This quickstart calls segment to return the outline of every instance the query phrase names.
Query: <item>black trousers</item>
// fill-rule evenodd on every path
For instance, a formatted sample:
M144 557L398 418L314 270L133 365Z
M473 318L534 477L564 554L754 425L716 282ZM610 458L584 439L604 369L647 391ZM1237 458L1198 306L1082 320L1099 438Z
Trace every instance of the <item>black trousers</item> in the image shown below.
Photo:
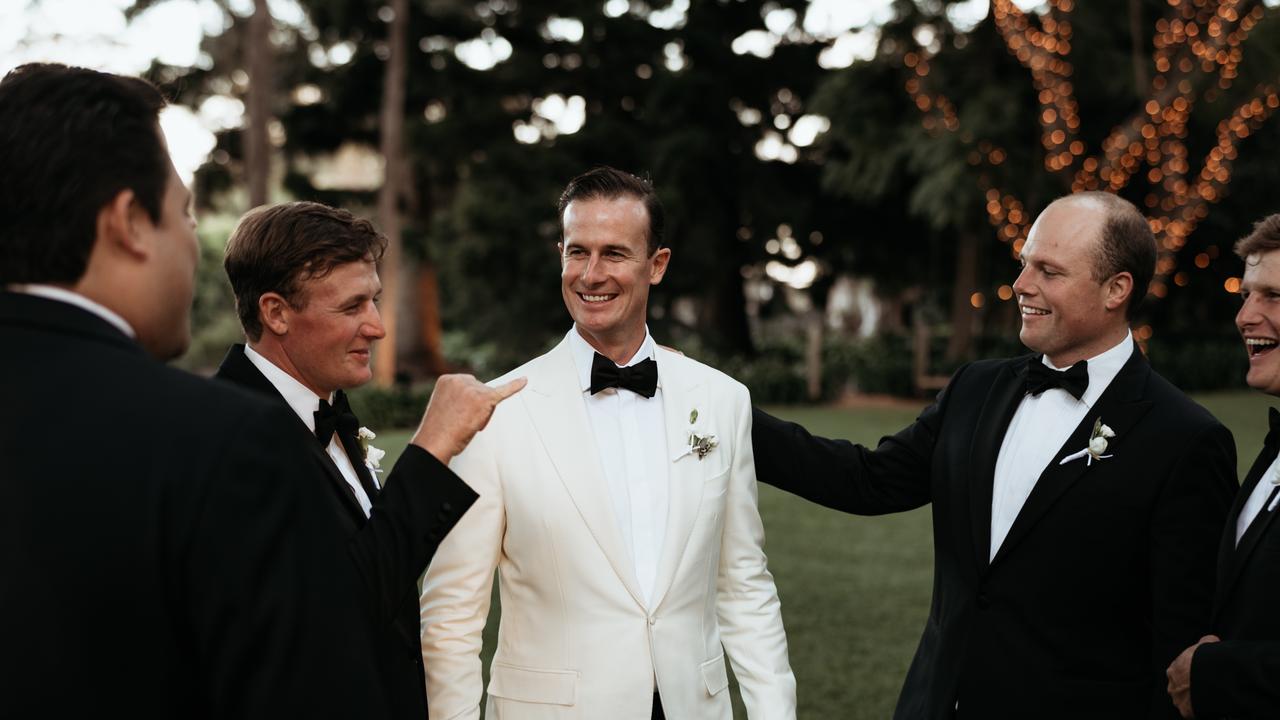
M659 693L655 690L652 707L651 720L665 720L665 716L662 707Z

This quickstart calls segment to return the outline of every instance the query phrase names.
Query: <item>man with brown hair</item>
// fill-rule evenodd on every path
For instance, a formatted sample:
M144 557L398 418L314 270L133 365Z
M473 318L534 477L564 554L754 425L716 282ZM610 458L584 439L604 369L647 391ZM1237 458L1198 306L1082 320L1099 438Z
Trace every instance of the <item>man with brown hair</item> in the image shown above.
M1219 551L1211 633L1186 650L1168 668L1168 689L1183 717L1259 719L1280 716L1280 572L1280 529L1275 524L1280 495L1280 412L1270 409L1270 430L1228 516ZM1258 222L1251 233L1236 244L1235 253L1246 262L1240 289L1242 304L1235 321L1249 359L1248 386L1272 396L1280 396L1280 352L1275 352L1280 338L1280 214L1273 214Z
M228 242L224 262L248 344L231 347L216 376L263 394L287 406L295 417L289 428L309 449L304 462L316 481L311 491L325 496L330 532L345 542L367 588L362 607L352 607L350 620L370 644L386 699L385 708L366 708L369 717L425 718L426 704L419 641L416 582L444 536L476 499L475 493L445 466L487 419L494 406L524 385L520 379L493 390L468 376L448 375L440 378L421 426L385 482L379 482L381 452L367 443L374 436L355 419L343 391L369 382L372 345L385 335L377 306L382 291L376 268L387 242L369 222L344 211L309 201L254 209L243 218Z
M932 505L935 565L933 603L894 715L895 719L1008 718L1119 720L1177 717L1162 678L1169 661L1208 627L1216 545L1235 487L1235 448L1227 428L1152 370L1128 330L1132 309L1144 297L1155 266L1155 242L1147 223L1133 204L1110 194L1090 192L1057 199L1038 216L1021 251L1022 270L1013 284L1022 318L1020 339L1035 354L965 364L916 422L872 448L812 436L803 428L756 411L753 437L758 479L832 508L870 516Z

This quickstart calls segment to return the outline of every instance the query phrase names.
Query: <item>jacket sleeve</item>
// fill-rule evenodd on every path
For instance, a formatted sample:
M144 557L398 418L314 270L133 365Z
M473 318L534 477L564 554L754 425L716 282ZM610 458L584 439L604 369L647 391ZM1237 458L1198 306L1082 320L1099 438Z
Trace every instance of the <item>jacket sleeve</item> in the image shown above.
M751 408L744 389L734 437L734 454L726 493L724 526L717 583L716 605L721 638L738 681L748 717L785 720L796 716L796 684L790 665L777 588L767 566L763 549L764 531L757 504L758 497L751 440Z
M1175 719L1179 716L1167 693L1166 669L1184 649L1196 643L1209 629L1219 543L1235 491L1235 447L1230 431L1215 422L1186 445L1181 457L1176 459L1152 511L1149 540L1152 635L1153 642L1150 675L1153 685L1150 717Z
M350 540L349 550L368 589L378 617L390 622L413 594L406 595L407 589L414 587L435 553L442 540L477 499L476 493L451 470L422 448L410 443L399 459L374 503L369 519Z
M1280 675L1280 641L1223 641L1201 645L1193 655L1191 670L1191 692L1192 706L1197 718L1208 720L1229 717L1272 717L1280 708L1280 684L1276 680Z
M894 435L882 438L875 450L848 441L816 437L799 425L778 419L758 409L753 409L752 438L758 480L826 507L860 515L877 515L914 509L931 502L931 468L934 448L945 413L948 395L965 374L962 367L934 402L923 411L914 423Z
M478 492L480 497L442 542L425 577L420 604L422 631L422 655L425 668L429 716L431 720L479 719L483 685L481 661L482 633L489 611L494 573L499 561L505 528L504 501L491 431L481 431L462 454L455 458L450 466Z

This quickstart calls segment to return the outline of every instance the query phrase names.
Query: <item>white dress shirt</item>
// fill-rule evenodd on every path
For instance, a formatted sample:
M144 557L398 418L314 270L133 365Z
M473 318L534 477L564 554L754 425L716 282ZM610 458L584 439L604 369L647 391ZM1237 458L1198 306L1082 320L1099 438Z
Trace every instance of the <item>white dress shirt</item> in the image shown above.
M1268 512L1273 511L1277 503L1277 499L1271 499L1272 493L1276 490L1277 484L1273 481L1280 473L1280 455L1278 455L1263 474L1242 507L1237 520L1235 539L1237 546L1250 525L1261 513L1265 505Z
M654 398L646 398L631 391L610 388L591 395L590 390L591 367L596 352L580 335L575 326L568 336L591 426L608 485L616 519L633 560L637 581L647 603L652 601L658 563L665 534L669 501L668 474L668 457L661 377ZM646 327L645 339L633 357L618 367L628 367L655 356L656 346Z
M320 397L292 376L246 345L245 354L248 359L277 390L310 431L315 432L314 414L319 406ZM371 513L371 501L360 482L352 462L363 459L352 460L348 457L335 432L325 450L353 492L366 517ZM332 402L332 395L325 401Z
M989 559L993 559L1039 478L1070 436L1133 353L1132 336L1127 332L1125 338L1112 348L1087 361L1089 384L1081 398L1077 399L1061 388L1049 389L1036 396L1026 395L1019 405L1004 436L994 470ZM1057 370L1065 369L1055 367L1042 355L1044 365Z
M31 283L33 284L10 284L7 289L13 292L38 296L70 304L81 308L103 319L131 338L136 338L136 332L123 317L106 307L78 293L60 287L43 284Z

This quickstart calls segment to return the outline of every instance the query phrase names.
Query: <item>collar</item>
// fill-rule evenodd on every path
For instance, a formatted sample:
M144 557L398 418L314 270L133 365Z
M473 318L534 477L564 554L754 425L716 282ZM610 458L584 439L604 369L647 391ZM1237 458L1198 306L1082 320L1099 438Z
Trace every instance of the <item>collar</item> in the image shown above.
M290 407L299 417L311 432L315 432L315 421L314 414L318 408L321 398L303 384L246 344L244 352L246 357L276 389ZM332 403L332 393L327 400Z
M132 339L136 339L136 333L130 324L119 314L81 294L59 287L46 284L33 283L29 284L10 284L7 289L13 292L32 295L73 305L89 312L103 319Z
M1098 355L1087 359L1087 370L1089 377L1089 386L1079 401L1091 408L1132 355L1134 348L1131 332L1127 331L1125 336L1118 344ZM1043 354L1040 359L1047 367L1059 371L1067 369L1054 366Z
M585 393L589 391L591 384L590 378L593 358L597 351L586 341L578 331L575 324L567 334L567 339L577 372L581 390ZM647 359L655 358L656 352L656 344L652 338L646 324L645 331L645 337L636 353L627 361L618 367L629 367ZM659 373L658 388L662 389L662 377Z

